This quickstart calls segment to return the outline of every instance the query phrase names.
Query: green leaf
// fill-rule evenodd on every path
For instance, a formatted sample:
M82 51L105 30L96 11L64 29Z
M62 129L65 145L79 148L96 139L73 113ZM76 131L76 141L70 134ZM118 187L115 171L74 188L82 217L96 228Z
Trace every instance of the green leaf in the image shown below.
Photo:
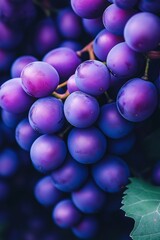
M157 187L150 184L140 179L135 178L131 178L131 182L127 187L127 189L124 193L123 199L122 202L123 205L121 209L126 212L126 216L133 218L135 221L134 229L132 231L130 236L131 236L133 240L160 240L160 187Z

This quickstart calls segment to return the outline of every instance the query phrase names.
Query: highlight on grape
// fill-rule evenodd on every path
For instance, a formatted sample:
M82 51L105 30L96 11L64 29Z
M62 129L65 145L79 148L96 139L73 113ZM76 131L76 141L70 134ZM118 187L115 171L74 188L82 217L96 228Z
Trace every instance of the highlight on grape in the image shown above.
M149 239L156 240L160 239L159 225L155 223L152 229L152 216L143 222L145 228L139 233L138 225L140 221L136 214L139 210L139 216L147 214L147 210L154 209L153 203L147 204L150 198L144 190L148 188L159 196L160 192L160 80L160 4L159 0L54 0L0 0L0 7L0 183L0 240L76 240L80 239L93 240L132 240ZM132 198L135 194L136 187L144 191L145 199L136 192L137 196ZM136 204L137 199L145 201L142 207L138 208ZM135 203L135 212L131 213L130 206ZM155 200L160 204L160 199ZM146 224L150 224L149 230Z

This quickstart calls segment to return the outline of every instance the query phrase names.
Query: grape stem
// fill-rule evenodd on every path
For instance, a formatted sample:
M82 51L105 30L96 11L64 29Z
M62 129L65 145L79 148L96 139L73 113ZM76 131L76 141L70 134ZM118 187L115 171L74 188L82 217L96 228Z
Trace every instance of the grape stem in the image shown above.
M84 52L88 52L89 56L90 61L91 60L95 60L96 59L93 51L93 41L91 41L91 42L84 47L84 48L79 51L76 52L79 57L81 57Z
M149 69L150 59L148 56L146 62L145 70L144 74L142 78L144 80L148 80L148 75Z
M67 89L65 93L57 93L55 90L52 94L52 96L56 97L57 98L62 100L66 99L69 95L70 94L68 90Z

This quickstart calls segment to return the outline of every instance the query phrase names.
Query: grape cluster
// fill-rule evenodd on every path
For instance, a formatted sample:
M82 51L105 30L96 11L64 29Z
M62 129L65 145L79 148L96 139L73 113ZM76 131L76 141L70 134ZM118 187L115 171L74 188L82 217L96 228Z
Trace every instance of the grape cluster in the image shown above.
M69 239L106 239L106 235L112 239L125 240L130 239L129 234L133 225L120 211L122 194L131 176L141 176L155 184L160 186L160 166L159 159L152 163L148 162L142 144L148 135L158 129L160 114L159 110L160 78L160 3L155 0L151 3L146 0L114 0L110 1L102 0L90 0L40 1L5 0L0 2L0 27L2 34L0 38L0 54L2 58L0 69L2 73L0 93L1 121L2 136L0 140L0 201L10 203L9 196L16 193L10 193L12 187L16 188L18 193L22 190L28 203L21 197L19 201L21 214L26 217L27 232L22 228L19 234L16 222L14 227L9 226L11 232L5 237L9 240L20 239L26 240L35 239ZM117 233L109 233L114 224L120 225ZM15 213L14 207L6 214ZM63 229L64 235L59 234L59 229ZM20 13L15 18L15 11ZM55 223L54 227L50 227L51 223ZM44 222L48 221L48 227ZM32 175L30 180L28 174Z

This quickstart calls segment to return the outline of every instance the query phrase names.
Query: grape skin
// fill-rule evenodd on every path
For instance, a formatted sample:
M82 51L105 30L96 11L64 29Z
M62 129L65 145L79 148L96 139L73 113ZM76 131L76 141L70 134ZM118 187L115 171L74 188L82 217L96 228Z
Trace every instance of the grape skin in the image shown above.
M64 113L67 120L70 124L74 126L79 128L83 128L91 126L97 119L99 114L99 106L98 102L95 98L88 94L84 93L80 91L75 91L68 96L64 103Z

